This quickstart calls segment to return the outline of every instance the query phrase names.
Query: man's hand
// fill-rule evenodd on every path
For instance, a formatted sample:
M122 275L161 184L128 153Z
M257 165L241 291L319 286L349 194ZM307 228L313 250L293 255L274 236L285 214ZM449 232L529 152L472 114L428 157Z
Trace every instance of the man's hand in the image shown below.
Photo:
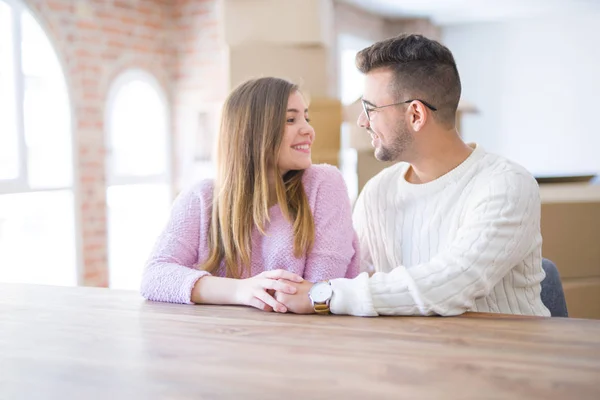
M275 299L287 308L288 312L299 314L311 314L315 312L310 300L308 294L313 285L313 283L306 280L300 283L280 280L288 285L296 288L297 290L295 294L290 294L277 291L275 293Z

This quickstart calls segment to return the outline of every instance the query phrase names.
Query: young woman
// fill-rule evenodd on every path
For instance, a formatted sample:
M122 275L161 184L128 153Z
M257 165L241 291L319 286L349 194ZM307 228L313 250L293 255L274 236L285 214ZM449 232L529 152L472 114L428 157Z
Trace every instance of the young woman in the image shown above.
M234 304L251 306L268 311L286 312L286 307L275 300L274 291L294 294L296 289L284 281L300 282L305 279L313 282L344 277L352 278L358 274L358 243L351 219L351 207L343 177L335 167L327 165L311 165L311 147L316 134L309 122L307 105L297 86L278 78L261 78L243 83L230 94L224 106L218 142L217 179L203 181L179 195L174 204L169 222L158 240L147 264L142 281L141 293L147 300L194 304Z

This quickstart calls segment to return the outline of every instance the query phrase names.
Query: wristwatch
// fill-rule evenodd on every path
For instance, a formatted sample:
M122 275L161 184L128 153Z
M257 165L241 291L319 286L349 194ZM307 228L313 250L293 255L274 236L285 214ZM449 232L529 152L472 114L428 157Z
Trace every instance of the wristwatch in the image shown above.
M333 290L329 282L330 281L321 281L323 282L318 282L313 285L308 294L315 312L318 314L330 314L330 302L333 295Z

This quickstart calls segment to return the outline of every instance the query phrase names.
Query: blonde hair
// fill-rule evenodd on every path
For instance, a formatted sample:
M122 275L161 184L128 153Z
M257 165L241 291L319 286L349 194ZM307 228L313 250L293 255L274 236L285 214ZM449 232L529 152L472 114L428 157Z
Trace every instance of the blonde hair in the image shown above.
M288 100L291 94L299 89L296 85L278 78L261 78L243 83L230 94L224 104L217 149L217 174L214 186L212 217L210 227L208 259L199 267L212 273L224 262L227 277L239 278L250 268L252 245L252 232L254 225L262 235L269 220L269 173L274 179L277 202L285 218L293 224L294 240L294 256L299 258L311 249L314 241L314 221L302 181L303 170L291 170L283 176L276 164L285 127Z

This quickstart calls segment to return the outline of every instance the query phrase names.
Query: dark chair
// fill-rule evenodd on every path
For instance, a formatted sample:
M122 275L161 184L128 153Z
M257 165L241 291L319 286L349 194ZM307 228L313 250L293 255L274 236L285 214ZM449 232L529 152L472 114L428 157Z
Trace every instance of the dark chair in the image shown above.
M551 261L547 259L543 259L542 266L546 274L545 278L541 283L541 298L543 303L549 310L552 317L568 317L568 313L563 288L558 270L555 264Z

